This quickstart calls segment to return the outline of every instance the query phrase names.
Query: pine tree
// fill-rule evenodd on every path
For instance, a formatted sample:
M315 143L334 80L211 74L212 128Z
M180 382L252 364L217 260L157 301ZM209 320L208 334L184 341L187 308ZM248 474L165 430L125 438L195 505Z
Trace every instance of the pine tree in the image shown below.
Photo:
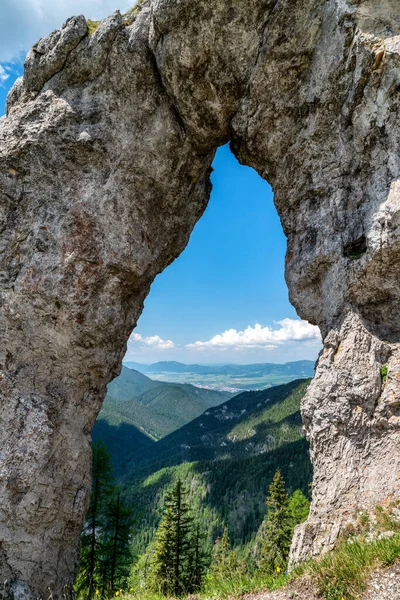
M287 565L293 531L293 519L289 509L289 499L285 489L285 483L279 469L278 468L269 489L269 494L267 500L268 511L264 522L261 546L260 569L269 574L285 569Z
M206 557L204 551L203 552L204 538L198 521L193 528L190 547L190 550L188 558L187 581L185 587L188 593L199 591L201 588L206 565Z
M99 538L99 544L100 548L99 552L101 567L101 582L102 596L107 592L112 593L124 586L128 578L132 561L131 542L131 538L134 522L134 514L132 509L124 504L121 498L121 493L118 489L105 507L102 529Z
M92 491L90 504L86 519L85 527L81 539L81 551L80 570L76 585L77 594L83 595L88 599L93 597L98 581L99 575L98 568L99 564L98 560L99 546L99 532L102 525L102 514L106 503L113 491L113 482L111 462L111 456L108 452L104 443L100 440L93 443L92 448Z
M225 527L222 538L219 538L215 541L212 553L211 574L212 578L219 580L224 580L241 570L241 569L236 552L231 549L229 537L228 528Z
M299 524L304 522L307 518L309 513L310 506L310 502L302 492L301 490L296 490L289 499L289 511L292 517L293 521L293 527Z
M186 587L190 562L192 521L186 496L187 493L180 478L166 497L164 507L164 513L156 535L155 549L152 562L152 587L162 594L167 595L173 594L177 597L184 592L190 592Z

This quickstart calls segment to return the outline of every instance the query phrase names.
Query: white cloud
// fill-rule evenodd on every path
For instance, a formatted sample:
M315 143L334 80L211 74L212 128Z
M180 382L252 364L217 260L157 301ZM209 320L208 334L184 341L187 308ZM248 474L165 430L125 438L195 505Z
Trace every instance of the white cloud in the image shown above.
M38 39L47 35L53 30L60 28L64 21L70 16L84 14L87 18L96 19L104 18L118 8L122 12L136 4L135 0L1 0L0 7L0 62L9 62L19 58L21 53L25 54Z
M294 342L310 342L321 343L321 338L319 329L305 321L287 318L275 323L280 327L274 329L270 327L264 327L259 324L247 327L244 331L238 331L234 329L229 329L205 342L199 341L187 345L186 347L191 350L216 349L224 350L233 349L273 349L285 343Z
M1 87L4 83L9 77L9 73L7 73L4 67L0 64L0 85Z
M174 342L170 340L164 340L160 337L156 335L145 337L140 334L136 333L132 333L128 341L128 346L129 350L133 350L139 348L148 347L154 350L167 350L175 348Z

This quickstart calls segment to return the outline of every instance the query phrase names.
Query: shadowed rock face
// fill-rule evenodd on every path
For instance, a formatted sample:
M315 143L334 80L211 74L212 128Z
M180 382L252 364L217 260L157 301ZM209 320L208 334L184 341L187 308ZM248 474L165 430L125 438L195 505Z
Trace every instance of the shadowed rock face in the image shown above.
M400 18L397 0L198 0L145 0L137 14L123 17L116 11L89 38L84 17L75 17L29 52L24 75L9 94L7 117L0 120L0 466L0 581L8 580L8 593L16 598L58 597L71 586L78 568L79 536L90 494L90 432L101 405L107 383L118 374L128 338L142 310L151 282L185 247L193 227L206 207L210 192L210 166L217 146L230 140L238 160L255 168L274 188L276 205L288 240L286 275L291 300L301 317L320 326L326 344L302 408L315 470L310 521L298 528L292 548L293 561L330 547L356 512L399 495L400 455L400 289L398 284L400 265ZM387 379L381 376L382 365L388 365Z

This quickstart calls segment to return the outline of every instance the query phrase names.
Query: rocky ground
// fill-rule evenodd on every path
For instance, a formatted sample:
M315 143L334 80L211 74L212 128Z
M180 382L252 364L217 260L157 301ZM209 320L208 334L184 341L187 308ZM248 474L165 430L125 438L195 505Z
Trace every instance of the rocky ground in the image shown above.
M317 594L315 587L309 579L304 579L297 581L283 589L277 590L273 592L260 592L244 595L241 600L287 600L291 599L306 600L317 600L320 598Z
M400 600L400 562L397 563L388 569L379 571L374 574L369 583L366 591L362 597L362 600Z

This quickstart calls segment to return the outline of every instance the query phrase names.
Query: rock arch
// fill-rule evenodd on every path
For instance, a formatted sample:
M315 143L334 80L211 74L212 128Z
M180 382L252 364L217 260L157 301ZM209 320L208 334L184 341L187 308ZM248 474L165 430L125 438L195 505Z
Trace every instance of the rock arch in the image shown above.
M399 152L400 20L396 0L183 0L144 0L136 11L128 15L113 14L89 37L84 17L75 17L32 49L26 59L24 76L9 93L7 117L0 120L0 401L1 420L0 581L8 580L10 594L16 598L46 597L49 587L56 598L72 584L77 568L79 535L90 491L90 433L109 381L118 373L128 337L139 316L153 278L182 251L208 200L210 167L216 147L230 140L235 155L273 184L276 205L288 240L286 274L291 300L300 316L320 326L326 344L302 409L315 469L312 512L309 521L297 531L292 550L294 559L328 548L356 511L399 494L400 442L399 286L400 246L400 156ZM388 365L387 380L382 375L382 365Z

